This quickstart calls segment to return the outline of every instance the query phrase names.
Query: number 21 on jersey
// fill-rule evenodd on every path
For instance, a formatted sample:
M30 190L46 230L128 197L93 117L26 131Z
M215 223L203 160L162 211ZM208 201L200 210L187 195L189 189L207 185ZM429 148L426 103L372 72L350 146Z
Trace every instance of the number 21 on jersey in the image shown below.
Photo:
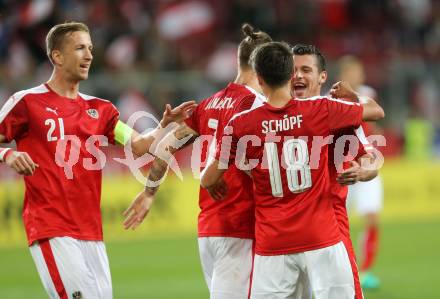
M46 119L45 121L45 125L50 127L49 128L47 134L47 141L52 142L52 141L56 141L58 140L58 136L54 136L55 131L57 128L57 124L58 122L59 136L60 136L59 139L62 140L63 140L65 136L64 129L64 123L62 118L58 118L57 121L53 119Z
M292 193L301 193L312 186L311 172L309 164L309 157L307 143L301 139L289 139L284 142L282 153L286 167L286 172L288 188ZM272 194L275 197L283 197L284 193L281 176L281 172L277 144L272 142L270 143L265 143L264 149L268 164Z

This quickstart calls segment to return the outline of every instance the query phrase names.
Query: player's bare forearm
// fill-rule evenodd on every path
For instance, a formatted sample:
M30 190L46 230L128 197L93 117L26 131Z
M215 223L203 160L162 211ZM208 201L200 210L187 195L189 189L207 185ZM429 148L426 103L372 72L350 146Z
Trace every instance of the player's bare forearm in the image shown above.
M365 121L376 121L384 118L385 117L385 113L383 109L374 99L367 97L360 97L360 101L362 106L363 106L363 112L362 119Z
M168 162L159 156L155 158L155 159L150 170L147 182L149 182L145 188L145 192L153 196L158 190L160 184L158 184L163 178L167 171L168 167ZM177 147L175 144L170 142L163 145L168 150L170 155L174 155L177 151L190 144L194 142L198 135L198 133L186 125L182 123L173 133L175 140L179 141L186 140L186 141L181 147Z
M180 125L175 124L174 126L166 128L159 126L155 129L147 134L142 135L133 130L131 137L132 152L136 155L139 156L149 153L158 157L164 157L157 151L161 150L165 150L172 154L187 145L192 143L198 137L198 133L193 130L184 124Z
M167 104L160 123L157 128L147 134L140 134L119 121L115 129L116 140L125 140L121 144L126 145L125 138L120 135L128 135L128 139L131 141L132 151L136 156L141 156L147 153L154 154L155 149L151 149L152 145L158 145L162 139L172 131L181 125L185 119L187 119L193 112L197 105L194 101L185 102L173 109ZM127 131L131 131L128 134Z
M132 128L123 122L119 120L116 125L114 131L115 139L116 143L123 146L130 145L131 150L134 155L139 157L149 152L149 150L154 141L159 137L158 134L160 131L160 126L155 129L147 134L142 135Z
M335 98L338 98L355 102L360 102L363 107L363 112L362 119L365 121L375 121L384 118L385 116L384 110L382 108L374 99L364 96L362 96L355 92L348 82L344 81L339 81L333 85L330 91L330 95Z
M158 136L158 130L157 128L148 134L146 134L142 135L135 131L134 130L131 136L131 149L134 155L138 156L139 157L149 152L149 150L152 144Z
M197 137L199 136L198 132L197 132L189 127L185 124L182 124L175 130L174 135L177 140L182 140L186 138L190 137L186 143L185 142L185 146L190 144L194 142Z
M0 134L0 144L3 143L7 142L6 141L6 137L4 135Z
M155 155L155 149L151 146L156 142L156 143L163 139L170 132L166 129L159 126L152 131L146 134L140 134L134 130L131 136L131 147L133 154L140 157L148 153Z
M144 191L139 193L135 199L123 214L125 216L124 225L125 229L136 229L143 221L148 214L154 201L154 197L168 169L168 159L169 155L159 155L153 162L148 176L147 183ZM181 125L171 133L174 138L164 140L164 144L160 144L160 148L165 147L170 155L172 155L180 149L194 141L198 134L194 131L185 125ZM143 155L145 150L150 150L150 149L157 138L160 138L160 133L156 132L143 136L139 135L136 131L132 136L135 147L133 152L138 155ZM177 146L175 142L177 140L182 145L184 146ZM152 155L156 151L158 146L155 146L156 150L152 150Z
M160 182L167 171L168 167L167 162L159 158L155 158L151 167L146 185L144 191L140 192L123 214L125 218L123 224L125 229L136 229L141 224L148 214L154 201L156 193L160 186ZM154 141L153 136L142 136L136 133L138 136L134 136L136 144L141 148L132 148L133 153L139 156L144 154L144 149L149 149Z
M174 155L177 151L184 147L192 143L198 135L196 132L184 124L173 131L174 139L170 139L163 141L166 142L160 146L167 148L170 155ZM148 176L147 184L145 188L145 192L153 197L159 188L160 183L167 171L168 167L168 161L164 160L164 156L158 156L154 160ZM176 146L175 142L171 142L172 140L176 141L180 141L188 139L185 144L181 147ZM143 146L151 146L151 140L146 140Z
M168 166L167 162L161 159L157 158L155 158L150 169L147 181L147 185L145 187L145 192L151 196L155 195L159 188L160 184L158 184L163 178L167 171L168 167Z
M168 167L169 157L173 156L177 151L193 142L199 134L184 124L182 124L176 128L171 132L160 127L160 126L148 134L142 135L134 131L133 132L131 137L132 147L132 151L135 155L140 156L149 153L156 156L149 174L148 181L151 184L147 184L145 191L150 195L154 195L157 191L159 187L159 183L167 171ZM173 134L172 138L168 138L164 139L165 135L168 135ZM157 145L153 146L154 142ZM163 154L165 150L167 153Z
M211 188L216 184L217 184L222 177L224 173L227 170L223 169L219 169L219 161L217 160L212 160L208 163L207 167L203 170L201 178L201 185L202 187L207 189Z

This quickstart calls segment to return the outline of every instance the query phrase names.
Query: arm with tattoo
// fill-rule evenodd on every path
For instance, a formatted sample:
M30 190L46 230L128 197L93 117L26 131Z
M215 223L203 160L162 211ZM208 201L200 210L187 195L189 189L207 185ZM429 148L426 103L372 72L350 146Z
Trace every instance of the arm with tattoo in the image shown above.
M153 162L148 176L146 186L144 191L139 193L135 199L124 213L125 218L124 223L125 229L135 229L140 225L147 215L154 200L154 196L158 190L160 185L166 176L168 169L168 162L158 157L156 157ZM199 135L198 133L183 123L182 125L173 132L175 139L179 141L189 137L187 142L181 148L175 148L171 142L161 146L167 148L171 156L179 150L188 145L193 143L194 141Z

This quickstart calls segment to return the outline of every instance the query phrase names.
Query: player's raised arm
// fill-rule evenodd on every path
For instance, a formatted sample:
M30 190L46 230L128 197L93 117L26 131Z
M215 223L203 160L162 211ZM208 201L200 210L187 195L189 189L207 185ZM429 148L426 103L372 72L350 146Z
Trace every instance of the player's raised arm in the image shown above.
M140 192L123 214L125 218L123 224L125 229L136 229L143 221L148 214L154 201L154 197L159 188L162 181L168 169L168 162L158 157L156 157L152 164L148 177L146 186L144 191ZM190 141L185 144L185 146L192 143L199 134L183 123L180 127L175 130L174 135L176 140L181 140L190 137ZM171 156L181 148L176 148L171 144L164 144L165 147L169 148Z
M380 105L373 99L365 96L361 96L354 91L348 82L343 81L339 81L333 85L330 94L332 97L337 98L349 100L354 102L358 102L362 105L363 109L362 119L365 121L375 121L381 119L385 117L384 111Z
M115 128L115 139L119 144L124 145L130 142L132 151L136 156L141 156L147 153L157 155L151 147L154 142L163 138L168 134L187 118L189 117L194 109L198 105L193 101L188 101L173 109L167 104L159 126L155 129L147 134L140 134L119 120Z
M148 178L147 185L145 188L145 192L151 195L155 195L163 178L165 175L168 168L168 161L163 159L165 157L156 157L150 170ZM181 124L173 133L175 140L180 141L186 139L188 139L184 146L186 146L194 142L194 141L199 135L197 132L185 124ZM163 145L163 147L168 148L170 154L173 155L179 150L184 147L176 148L173 143L167 142L169 143Z
M28 125L28 120L26 106L16 98L13 95L2 108L0 112L0 144L10 142L25 131ZM0 147L0 163L4 162L7 166L11 168L21 175L32 175L38 166L26 152L21 152L8 148L4 148Z
M173 109L171 109L171 105L167 104L161 121L160 122L160 126L150 133L145 135L133 134L131 140L132 150L136 155L141 156L148 151L150 154L157 155L154 151L150 150L151 146L155 140L159 140L169 133L169 129L174 129L167 126L175 124L176 129L177 128L177 124L181 124L185 119L189 117L197 105L196 105L195 101L189 101L184 103Z

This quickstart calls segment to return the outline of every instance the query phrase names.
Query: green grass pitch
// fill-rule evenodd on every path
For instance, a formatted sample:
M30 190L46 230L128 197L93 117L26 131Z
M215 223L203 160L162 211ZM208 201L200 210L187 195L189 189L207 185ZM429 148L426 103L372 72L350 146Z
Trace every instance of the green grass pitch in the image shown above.
M119 242L108 242L107 247L112 273L115 299L131 299L138 298L161 299L196 299L209 298L199 263L196 236L188 236L169 239L152 239L141 241ZM379 290L365 293L367 299L440 299L439 273L440 265L440 220L425 221L425 222L404 221L383 223L380 254L374 272L381 278L382 286ZM0 249L0 298L15 299L40 299L47 298L38 277L29 252L25 247L16 248ZM357 235L360 226L356 225L353 229L353 236Z

